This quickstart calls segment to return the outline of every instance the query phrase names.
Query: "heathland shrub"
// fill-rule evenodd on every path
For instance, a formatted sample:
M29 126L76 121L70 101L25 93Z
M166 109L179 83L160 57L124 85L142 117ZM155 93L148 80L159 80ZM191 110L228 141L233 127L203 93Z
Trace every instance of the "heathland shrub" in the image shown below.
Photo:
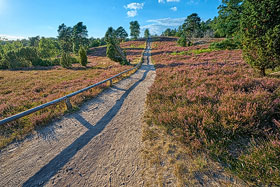
M88 62L87 55L87 53L84 47L82 45L79 50L79 61L82 66L86 66Z
M243 62L240 50L227 51L219 50L199 55L194 58L183 58L179 55L174 55L169 53L157 54L153 56L155 62L159 62L162 64L156 64L157 70L157 76L154 84L152 87L147 99L147 103L149 108L148 114L148 121L166 128L167 132L186 145L190 146L191 150L207 151L213 158L222 163L245 180L260 185L269 185L273 186L279 184L280 166L279 156L280 142L278 135L280 132L273 119L280 120L280 81L276 79L266 78L258 78L252 69ZM172 42L157 42L153 49L156 51L183 50ZM253 140L260 142L263 147L256 145L248 147ZM180 64L176 64L179 60Z
M68 53L63 52L61 55L60 61L60 65L65 68L70 68L72 65L72 59Z

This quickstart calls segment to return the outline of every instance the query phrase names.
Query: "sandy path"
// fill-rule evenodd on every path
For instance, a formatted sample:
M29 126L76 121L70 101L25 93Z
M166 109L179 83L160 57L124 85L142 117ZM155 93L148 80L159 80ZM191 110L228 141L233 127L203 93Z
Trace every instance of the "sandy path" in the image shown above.
M146 59L145 62L139 70L129 78L121 81L101 94L96 98L85 104L80 111L66 116L62 119L41 130L35 135L25 140L19 144L14 144L9 146L0 153L0 186L78 186L143 186L144 183L142 177L143 163L140 156L141 146L141 123L143 115L146 95L155 78L155 70L153 65L150 65ZM149 49L145 54L145 59L150 58Z

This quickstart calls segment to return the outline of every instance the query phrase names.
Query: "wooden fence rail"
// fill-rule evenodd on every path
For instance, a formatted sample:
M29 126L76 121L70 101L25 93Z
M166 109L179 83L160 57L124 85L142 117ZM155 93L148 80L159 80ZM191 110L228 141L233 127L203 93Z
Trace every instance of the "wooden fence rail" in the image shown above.
M124 71L118 74L107 79L90 86L72 93L65 96L49 102L33 108L20 113L4 119L0 120L0 126L13 121L21 118L28 115L43 109L52 105L56 104L60 102L65 101L68 110L70 110L72 107L70 100L70 98L74 96L89 90L100 85L105 83L108 82L110 83L110 86L112 86L112 81L113 79L122 75L128 72L139 69L140 66L142 65L143 61L144 54L148 47L148 42L146 42L146 46L142 53L141 59L139 63L134 67Z

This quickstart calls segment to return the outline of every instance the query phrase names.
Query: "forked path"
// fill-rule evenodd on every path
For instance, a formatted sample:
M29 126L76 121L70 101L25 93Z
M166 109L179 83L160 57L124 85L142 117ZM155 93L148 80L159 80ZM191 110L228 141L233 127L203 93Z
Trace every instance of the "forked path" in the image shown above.
M154 66L149 63L150 53L149 47L145 54L145 61L141 68L129 78L123 80L106 90L97 97L83 106L79 112L65 116L64 118L41 130L35 135L25 140L21 143L11 145L0 154L0 186L65 186L143 186L142 172L143 168L140 154L141 148L141 128L142 118L144 113L145 101L149 88L153 83L155 76L155 71Z

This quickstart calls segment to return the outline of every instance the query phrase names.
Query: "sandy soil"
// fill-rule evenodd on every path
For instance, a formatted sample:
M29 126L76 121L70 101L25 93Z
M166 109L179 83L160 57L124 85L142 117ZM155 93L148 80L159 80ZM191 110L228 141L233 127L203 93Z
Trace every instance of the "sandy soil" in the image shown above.
M84 105L79 112L66 115L63 119L59 120L40 130L34 135L17 144L15 143L9 146L0 153L0 186L79 186L141 186L145 185L143 179L143 170L145 169L141 158L141 129L142 119L144 112L146 95L155 78L155 70L153 65L149 64L150 53L148 49L145 55L145 62L141 68L129 78L123 80L106 90L97 97Z

